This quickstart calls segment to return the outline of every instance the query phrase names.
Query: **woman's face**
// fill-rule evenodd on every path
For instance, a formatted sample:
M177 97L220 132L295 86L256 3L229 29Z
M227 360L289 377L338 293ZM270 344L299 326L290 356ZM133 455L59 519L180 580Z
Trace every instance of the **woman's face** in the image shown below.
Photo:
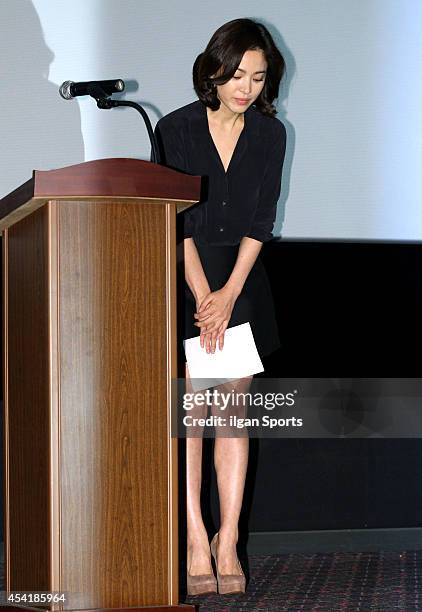
M223 105L235 113L242 113L253 104L263 89L266 75L267 64L264 54L261 50L248 50L244 54L240 63L233 77L226 83L222 85L217 85L217 95Z

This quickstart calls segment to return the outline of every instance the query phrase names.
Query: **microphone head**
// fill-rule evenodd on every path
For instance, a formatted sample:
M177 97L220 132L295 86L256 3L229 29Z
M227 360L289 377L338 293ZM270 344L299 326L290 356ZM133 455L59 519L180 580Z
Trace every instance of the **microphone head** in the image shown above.
M125 84L123 80L122 79L118 79L117 81L116 79L115 87L116 91L120 92L125 90Z
M59 87L59 92L62 98L66 99L64 100L69 100L73 98L70 89L73 84L73 81L66 81Z

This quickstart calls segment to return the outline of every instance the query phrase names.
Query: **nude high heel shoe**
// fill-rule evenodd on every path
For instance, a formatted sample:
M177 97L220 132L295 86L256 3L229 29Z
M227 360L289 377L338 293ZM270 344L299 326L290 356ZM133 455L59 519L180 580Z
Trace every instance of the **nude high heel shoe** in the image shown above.
M189 572L189 564L187 570L187 591L188 595L197 595L211 593L217 593L217 583L216 578L212 570L210 574L191 575Z
M217 556L218 538L218 531L211 540L210 549L215 561L217 573L218 591L220 594L245 593L246 580L242 568L238 559L238 563L241 573L240 575L234 574L225 574L221 575L218 570Z

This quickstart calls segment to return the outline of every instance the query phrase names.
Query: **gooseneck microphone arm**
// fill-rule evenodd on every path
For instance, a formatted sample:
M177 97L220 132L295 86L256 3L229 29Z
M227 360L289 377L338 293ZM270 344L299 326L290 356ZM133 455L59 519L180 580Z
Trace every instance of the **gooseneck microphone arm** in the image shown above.
M155 163L161 163L159 151L150 120L145 110L140 104L130 101L116 100L109 97L113 92L124 90L124 82L120 79L113 81L92 81L84 83L75 83L68 81L62 84L59 90L60 95L66 99L71 99L80 95L89 95L95 99L99 109L110 109L121 106L128 106L136 109L143 117L147 130L151 146L152 155L150 160Z
M151 123L147 114L143 107L139 104L132 101L116 100L109 98L100 98L96 100L98 108L105 109L110 109L110 108L126 106L134 108L142 115L147 129L152 151L152 162L160 164L160 158L159 151L153 131Z

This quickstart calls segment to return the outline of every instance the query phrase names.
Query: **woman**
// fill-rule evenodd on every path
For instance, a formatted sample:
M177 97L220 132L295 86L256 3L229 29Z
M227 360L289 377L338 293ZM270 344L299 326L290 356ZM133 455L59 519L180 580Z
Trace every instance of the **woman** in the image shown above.
M174 111L159 120L155 132L164 164L172 168L207 177L207 195L184 213L185 315L184 338L200 335L200 345L208 352L223 350L225 329L249 321L260 357L267 355L280 346L269 282L259 255L263 242L271 239L280 187L286 137L284 125L275 117L276 111L273 105L285 67L284 60L267 29L261 24L249 19L236 19L225 24L214 33L205 50L196 60L193 69L193 81L198 100ZM215 560L219 593L245 592L245 578L237 556L238 526L248 460L248 436L215 436L214 455L220 503L220 529L211 542L211 551ZM217 591L217 585L211 563L210 547L200 508L202 440L201 436L186 439L187 487L187 584L189 595ZM229 388L247 393L252 377L229 382ZM188 367L186 363L186 390L191 391Z

